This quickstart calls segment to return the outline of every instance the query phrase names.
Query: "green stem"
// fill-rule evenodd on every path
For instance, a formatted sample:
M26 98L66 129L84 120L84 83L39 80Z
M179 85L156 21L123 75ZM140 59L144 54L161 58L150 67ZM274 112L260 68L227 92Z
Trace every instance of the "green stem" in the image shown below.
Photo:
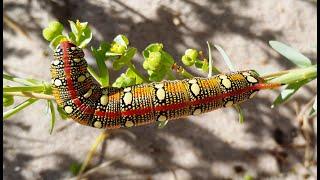
M38 93L26 92L4 92L3 95L18 96L33 98L40 99L54 100L55 98L51 95Z
M139 72L130 61L128 64L128 68L131 70L138 76L142 79L145 81L143 82L149 82L147 83L151 82Z
M44 85L35 85L33 86L24 86L8 87L3 87L3 91L6 92L17 92L32 91L44 91L45 89Z
M172 71L169 71L167 75L168 75L168 79L171 80L175 80L176 79Z
M33 99L31 98L27 100L15 107L11 109L3 114L3 119L7 119L11 116L15 114L23 109L37 101L39 99Z
M270 80L267 81L270 83L274 83L289 84L298 82L302 80L311 79L312 79L316 78L317 74L317 69L316 65L305 68L298 69L296 70L292 70L285 74L279 76Z
M188 72L183 68L180 73L181 75L187 78L193 78L194 76Z
M209 62L209 68L208 77L212 77L212 73L213 69L212 61L211 50L209 42L207 40L208 52L209 58L208 56L209 60L208 64Z
M7 80L19 83L26 85L33 85L36 83L32 83L32 81L37 82L37 80L31 79L25 79L14 77L10 75L6 74L3 74L3 78Z

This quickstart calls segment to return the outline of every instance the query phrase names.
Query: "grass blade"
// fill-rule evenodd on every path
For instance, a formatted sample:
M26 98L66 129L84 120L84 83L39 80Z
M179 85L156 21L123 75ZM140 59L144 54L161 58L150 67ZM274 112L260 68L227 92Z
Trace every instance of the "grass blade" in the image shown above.
M296 50L289 46L283 43L276 41L269 41L270 46L279 53L285 57L293 63L297 65L299 67L308 67L312 65L310 60L305 56Z
M235 71L235 69L229 58L225 52L220 46L216 45L213 46L218 50L221 55L222 55L223 59L227 65L230 70L231 71Z
M234 107L237 111L239 115L239 122L241 125L244 121L245 120L244 115L242 108L238 105L234 105Z
M52 101L48 100L48 102L50 110L51 117L50 124L50 130L49 131L51 135L55 124L56 118L54 107Z

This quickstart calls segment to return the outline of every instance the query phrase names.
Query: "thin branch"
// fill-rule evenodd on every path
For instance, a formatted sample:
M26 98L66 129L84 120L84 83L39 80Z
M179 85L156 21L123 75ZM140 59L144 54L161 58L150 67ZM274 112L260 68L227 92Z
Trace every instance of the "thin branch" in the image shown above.
M4 92L3 95L7 95L18 96L27 97L39 99L54 100L55 100L54 96L40 93L24 92Z

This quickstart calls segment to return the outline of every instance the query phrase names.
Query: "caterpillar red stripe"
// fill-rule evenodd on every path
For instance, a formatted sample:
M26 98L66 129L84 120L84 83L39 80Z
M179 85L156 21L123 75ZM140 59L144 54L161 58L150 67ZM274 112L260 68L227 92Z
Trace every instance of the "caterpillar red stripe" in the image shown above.
M191 79L156 82L122 88L116 88L112 87L102 88L87 71L87 63L84 58L84 52L73 44L66 41L59 45L54 55L54 60L51 64L51 71L53 94L59 106L63 108L70 117L81 124L99 128L104 128L111 129L144 125L160 121L177 119L185 116L194 115L211 111L223 107L228 107L232 105L240 103L253 97L258 90L271 88L279 86L278 84L266 84L262 78L252 70L235 72L227 74L221 74L208 78L202 78L198 77Z

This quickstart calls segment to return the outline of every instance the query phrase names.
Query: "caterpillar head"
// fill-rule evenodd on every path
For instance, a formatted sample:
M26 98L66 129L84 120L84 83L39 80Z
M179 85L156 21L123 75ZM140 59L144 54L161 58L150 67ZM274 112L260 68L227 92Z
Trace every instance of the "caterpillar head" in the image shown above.
M63 60L63 58L67 57L71 60L75 61L79 59L79 62L84 56L84 54L82 50L72 43L68 41L62 41L57 47L55 51L54 55L56 63L59 63L56 60L61 61Z

